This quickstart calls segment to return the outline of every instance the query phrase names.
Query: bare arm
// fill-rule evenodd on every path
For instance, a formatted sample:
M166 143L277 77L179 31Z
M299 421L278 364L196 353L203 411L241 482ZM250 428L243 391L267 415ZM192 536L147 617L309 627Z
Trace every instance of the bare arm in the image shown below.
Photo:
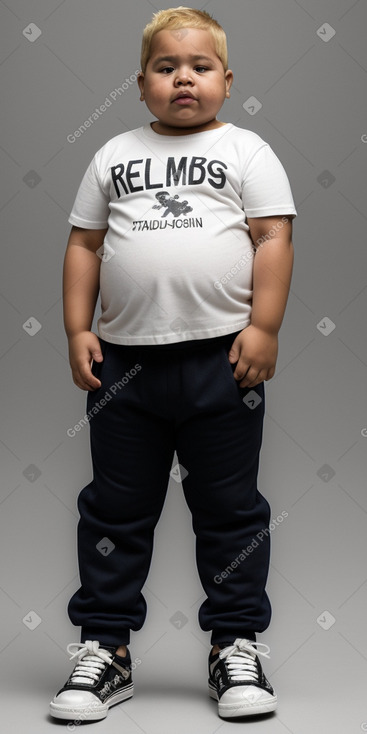
M238 362L234 374L235 379L240 380L240 387L252 387L264 380L269 380L274 375L278 351L278 333L282 323L288 297L293 265L292 222L284 217L263 217L248 219L251 237L256 248L253 270L253 295L251 324L236 337L229 353L229 359L231 363Z
M99 275L101 260L95 252L102 246L107 229L99 230L89 230L76 227L72 227L67 246L64 263L63 284L64 323L69 345L69 356L74 383L83 390L93 390L100 386L100 381L95 378L91 371L91 360L103 361L98 337L90 331L99 290Z

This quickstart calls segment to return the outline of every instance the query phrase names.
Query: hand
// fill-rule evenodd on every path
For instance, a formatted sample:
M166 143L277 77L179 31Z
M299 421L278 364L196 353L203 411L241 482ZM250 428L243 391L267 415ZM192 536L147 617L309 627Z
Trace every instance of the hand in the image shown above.
M92 360L98 362L102 362L103 358L98 337L92 332L88 331L84 331L69 338L69 359L72 371L73 381L81 390L95 390L101 386L101 381L96 378L92 373L91 366Z
M242 380L239 383L240 387L253 387L265 380L271 379L274 375L278 351L278 336L264 331L253 325L250 325L239 333L233 343L228 355L230 363L238 362L233 374L236 380Z

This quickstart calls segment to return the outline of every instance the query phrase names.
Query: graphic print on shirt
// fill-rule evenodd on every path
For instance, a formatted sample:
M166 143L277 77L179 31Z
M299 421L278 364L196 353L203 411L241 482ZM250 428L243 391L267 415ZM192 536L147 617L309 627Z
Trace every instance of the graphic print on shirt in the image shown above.
M164 191L156 194L156 198L160 203L156 205L153 205L152 209L161 209L163 206L166 210L163 212L162 217L167 217L168 213L172 213L174 217L178 217L181 213L185 214L192 211L192 207L188 205L188 201L186 200L182 202L176 201L179 199L179 195L175 194L172 198L168 192Z
M180 197L177 193L172 196L167 190L156 194L155 197L159 204L154 204L151 209L164 209L160 219L154 219L134 220L132 224L132 231L150 231L160 229L160 230L169 228L174 229L198 227L203 228L203 217L187 217L187 214L193 211L193 207L190 206L188 200L180 201ZM170 221L167 219L168 215L172 215L172 220Z
M173 156L168 156L165 164L164 181L151 181L152 175L151 170L152 158L129 160L126 164L120 163L111 167L112 180L118 199L123 193L127 194L147 190L177 186L196 186L207 182L212 188L218 190L223 189L226 183L226 176L225 171L228 167L224 162L217 159L209 160L202 156L192 156L190 159L186 156L181 157L178 164ZM140 179L139 185L132 179Z
M164 174L159 177L163 180L154 180L154 175L151 170L153 158L129 160L126 164L122 162L117 165L111 167L112 180L117 197L141 191L162 188L167 189L174 186L191 186L202 185L205 181L214 189L223 189L227 180L225 172L227 166L224 162L217 159L210 160L202 156L182 156L179 160L170 155L166 160ZM164 209L160 219L140 220L133 221L132 231L151 231L157 229L203 227L203 218L185 217L194 209L187 200L180 201L180 195L164 190L155 194L155 198L160 203L152 205L153 209ZM172 221L160 221L163 219L167 220L169 213L174 217ZM136 179L140 180L140 184Z

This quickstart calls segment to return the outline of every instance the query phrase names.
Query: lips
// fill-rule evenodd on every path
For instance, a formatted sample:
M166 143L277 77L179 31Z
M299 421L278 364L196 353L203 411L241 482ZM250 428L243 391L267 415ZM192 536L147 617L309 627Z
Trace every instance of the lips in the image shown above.
M174 98L173 102L177 103L178 104L190 104L196 101L194 96L189 92L181 92Z

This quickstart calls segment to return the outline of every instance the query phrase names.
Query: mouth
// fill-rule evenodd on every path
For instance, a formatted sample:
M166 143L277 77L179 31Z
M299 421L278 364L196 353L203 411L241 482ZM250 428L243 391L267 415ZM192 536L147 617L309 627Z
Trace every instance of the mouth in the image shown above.
M196 100L194 96L189 92L181 92L174 98L173 102L180 105L191 104L195 102Z

